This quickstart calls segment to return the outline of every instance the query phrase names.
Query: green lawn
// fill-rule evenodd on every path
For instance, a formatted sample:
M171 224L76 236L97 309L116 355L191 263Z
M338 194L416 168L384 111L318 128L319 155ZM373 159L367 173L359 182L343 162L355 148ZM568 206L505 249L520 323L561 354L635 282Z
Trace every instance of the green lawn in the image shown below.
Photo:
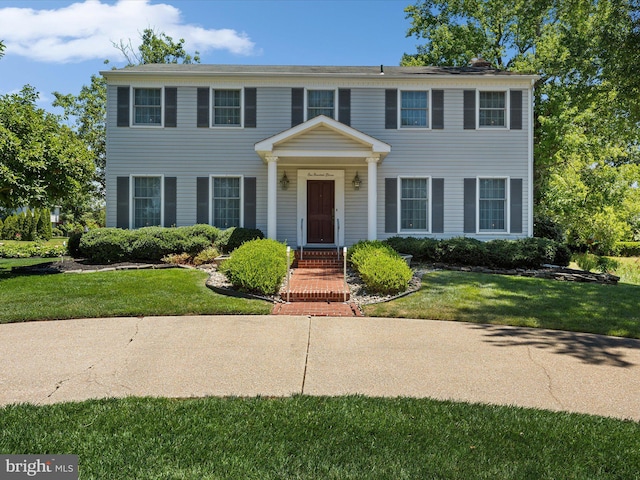
M0 243L6 245L15 246L35 244L43 244L49 246L64 245L62 244L69 241L68 237L55 237L47 241L41 242L26 241L6 240L0 240Z
M332 479L537 479L541 478L574 479L640 479L640 423L590 416L516 408L475 405L420 399L387 399L356 397L318 397L296 396L289 398L214 398L177 400L141 398L113 399L47 406L17 405L0 408L0 451L6 454L50 453L79 455L81 479Z
M365 314L373 316L419 318L534 327L602 334L635 338L640 338L640 286L631 284L605 285L552 281L543 279L449 271L438 271L424 275L421 288L418 292L390 302L366 306Z
M101 272L77 274L29 275L16 275L0 268L0 297L2 301L0 312L0 323L32 320L151 315L226 314L269 314L272 305L264 301L239 299L216 294L205 286L206 273L198 270L173 269Z

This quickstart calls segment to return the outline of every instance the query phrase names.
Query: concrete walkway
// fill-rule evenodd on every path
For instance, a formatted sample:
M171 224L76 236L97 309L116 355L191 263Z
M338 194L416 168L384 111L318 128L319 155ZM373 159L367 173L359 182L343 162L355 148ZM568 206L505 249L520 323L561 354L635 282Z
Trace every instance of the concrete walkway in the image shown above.
M91 319L0 325L0 404L27 402L39 404L133 395L182 397L205 396L286 396L296 393L311 395L362 394L372 396L410 396L523 406L594 414L640 420L640 341L575 333L519 328L418 320L363 318L320 318L273 316L197 316Z

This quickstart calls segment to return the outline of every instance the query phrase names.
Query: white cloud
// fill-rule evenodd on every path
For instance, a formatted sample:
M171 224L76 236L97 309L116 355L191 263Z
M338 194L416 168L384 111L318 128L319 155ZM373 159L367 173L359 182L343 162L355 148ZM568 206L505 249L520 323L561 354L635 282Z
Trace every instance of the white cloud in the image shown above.
M136 44L140 37L140 32L146 28L152 28L158 32L163 32L177 40L184 37L188 52L197 50L203 53L212 49L226 50L234 54L249 55L255 53L255 45L245 33L230 29L207 29L196 25L184 23L179 9L169 4L150 4L149 0L119 0L113 4L103 3L99 0L87 0L55 10L37 10L30 8L0 8L0 32L6 47L6 55L15 54L39 61L61 63L98 59L115 59L119 54L111 42L119 43L121 39L127 44L130 38Z

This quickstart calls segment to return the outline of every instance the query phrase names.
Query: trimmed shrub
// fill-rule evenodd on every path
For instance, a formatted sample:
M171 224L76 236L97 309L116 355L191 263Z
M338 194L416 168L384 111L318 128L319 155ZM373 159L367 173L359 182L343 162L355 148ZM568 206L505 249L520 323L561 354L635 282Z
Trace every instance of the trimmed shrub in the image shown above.
M274 294L278 292L288 269L286 257L286 245L271 239L254 239L246 242L233 251L229 259L221 265L220 271L225 274L232 284L241 291L263 294Z
M239 227L230 227L220 232L214 243L215 247L222 253L231 253L245 242L256 239L264 239L264 235L262 231L258 229L251 229Z
M399 253L409 254L412 255L415 261L433 262L437 261L437 248L439 241L432 238L400 237L396 236L383 241L386 243Z
M94 229L81 235L78 248L79 253L90 261L96 263L111 263L125 261L131 259L131 252L134 239L134 232L117 228Z
M365 240L367 241L359 241L350 247L347 252L347 259L358 272L364 260L374 251L382 250L386 252L391 256L395 256L400 258L398 254L391 246L384 242L377 240L371 241Z
M461 265L487 265L487 251L486 244L482 241L471 238L463 237L456 237L449 239L441 240L437 247L437 258L442 262Z
M214 243L220 234L221 230L219 228L206 224L197 224L192 226L179 227L178 230L185 232L186 236L197 237L197 236L206 238L211 242L209 243Z
M629 257L636 257L640 256L640 242L617 242L613 248L613 252L616 256Z
M72 233L69 237L68 244L68 248L69 254L73 257L77 257L81 256L80 249L80 243L83 233Z
M388 294L394 294L405 291L412 276L412 272L404 260L395 253L393 255L382 249L374 249L368 252L368 253L359 266L358 271L368 290L373 293Z
M37 243L24 243L26 244L10 245L0 245L0 258L22 258L35 257L52 258L61 256L67 254L67 249L65 246L57 245L49 245L49 246Z

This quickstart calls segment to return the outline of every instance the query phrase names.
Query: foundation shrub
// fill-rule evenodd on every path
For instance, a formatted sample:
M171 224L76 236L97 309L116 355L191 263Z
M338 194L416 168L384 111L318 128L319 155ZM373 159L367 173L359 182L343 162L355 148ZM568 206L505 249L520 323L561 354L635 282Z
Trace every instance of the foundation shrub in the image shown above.
M80 237L78 250L81 256L83 256L93 263L111 263L123 261L130 259L131 255L131 249L134 239L132 231L115 228L108 228L104 229L95 229L85 233Z
M414 261L433 262L437 261L437 248L439 241L435 239L429 238L403 237L396 236L383 241L386 243L399 253L409 254L413 256Z
M386 252L391 256L396 256L400 258L396 251L388 244L382 241L374 240L376 241L359 241L350 247L347 252L347 259L358 272L360 267L364 261L372 252L380 250Z
M383 294L394 294L405 291L412 276L412 272L404 260L399 257L397 253L391 254L387 251L382 249L375 249L367 253L366 257L361 262L359 266L358 271L369 292Z
M231 253L231 257L220 266L220 271L225 274L234 287L242 291L268 295L277 293L287 272L286 245L271 239L253 239L245 242Z
M438 260L445 263L471 266L487 264L487 248L485 243L475 239L463 237L449 238L451 239L440 240L437 246L437 252L436 256Z
M253 229L238 227L231 227L224 230L221 230L214 243L215 246L220 252L228 254L232 252L244 243L251 240L258 239L264 239L264 235L262 231L258 229Z

